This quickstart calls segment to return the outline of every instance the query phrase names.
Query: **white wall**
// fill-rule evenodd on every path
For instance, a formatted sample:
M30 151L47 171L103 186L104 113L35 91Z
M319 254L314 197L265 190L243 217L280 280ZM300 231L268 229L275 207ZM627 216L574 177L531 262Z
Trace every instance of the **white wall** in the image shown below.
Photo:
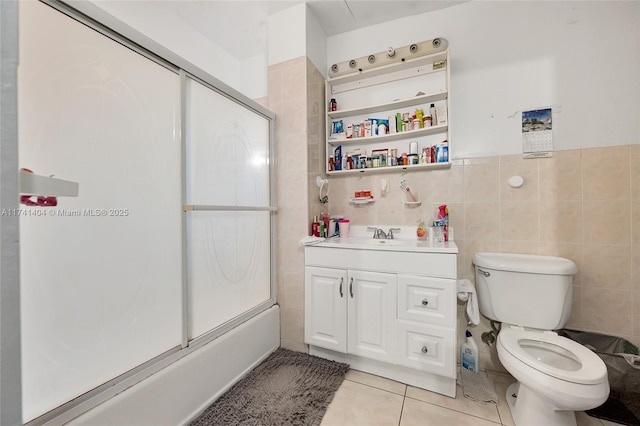
M306 13L306 55L321 73L326 80L327 75L327 37L319 22L307 6Z
M87 3L96 7L140 32L230 86L252 99L262 98L267 95L266 73L267 63L266 53L241 61L225 51L159 2L92 0L85 1L69 0L70 5L82 11L86 11Z
M268 23L268 65L273 65L306 55L306 4L299 4L299 5L285 9L269 16Z
M434 12L400 19L330 37L327 41L327 64L335 63L436 37L445 37L449 42L451 57L451 137L453 158L460 158L521 153L520 111L548 106L553 106L553 142L556 150L640 143L640 2L631 1L601 2L566 1L550 2L515 2L474 1Z

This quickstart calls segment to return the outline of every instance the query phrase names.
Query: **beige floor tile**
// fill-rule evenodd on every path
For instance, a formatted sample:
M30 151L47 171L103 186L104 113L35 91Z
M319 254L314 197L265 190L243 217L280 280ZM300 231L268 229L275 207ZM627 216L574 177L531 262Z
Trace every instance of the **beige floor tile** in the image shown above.
M400 426L442 426L446 425L465 426L494 426L500 423L495 423L481 418L465 414L461 412L424 402L409 398L405 399Z
M455 399L433 392L428 391L418 388L408 386L406 397L411 398L453 410L479 417L496 422L500 422L497 406L494 404L477 402L464 397L461 386L457 388L456 397Z
M511 383L515 382L514 378L510 376L497 374L490 374L489 376L494 382L494 386L496 393L498 396L498 410L500 418L502 424L508 426L515 426L506 398L506 390Z
M330 404L320 426L398 426L400 418L404 396L385 391L366 385L347 380L345 380L336 393L333 400Z
M576 412L576 418L577 426L601 426L604 424L603 423L600 419L593 417L590 416L584 412ZM615 423L611 423L611 425L615 425Z
M347 373L345 379L353 381L362 384L367 385L397 394L404 395L406 391L407 385L385 378L371 374L356 370L350 369Z

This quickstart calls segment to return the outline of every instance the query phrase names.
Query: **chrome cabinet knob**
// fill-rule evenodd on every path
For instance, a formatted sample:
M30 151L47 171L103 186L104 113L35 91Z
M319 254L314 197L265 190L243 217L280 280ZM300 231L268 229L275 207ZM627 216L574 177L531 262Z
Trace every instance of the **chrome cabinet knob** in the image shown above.
M427 306L429 302L428 299L423 299L421 303L422 303L423 306Z
M428 352L428 348L425 346L424 345L421 349L422 353L426 353L425 354Z

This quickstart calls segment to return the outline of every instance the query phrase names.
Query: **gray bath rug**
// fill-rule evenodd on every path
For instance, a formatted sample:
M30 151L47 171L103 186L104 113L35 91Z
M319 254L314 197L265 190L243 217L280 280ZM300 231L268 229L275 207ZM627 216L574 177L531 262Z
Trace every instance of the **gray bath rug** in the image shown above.
M498 400L493 383L492 382L484 371L479 371L478 373L474 373L464 368L460 368L460 375L463 391L463 395L467 398L475 401L489 403L497 404Z
M190 426L241 426L319 425L329 403L343 381L349 366L344 364L301 353L280 348L225 393L192 422Z

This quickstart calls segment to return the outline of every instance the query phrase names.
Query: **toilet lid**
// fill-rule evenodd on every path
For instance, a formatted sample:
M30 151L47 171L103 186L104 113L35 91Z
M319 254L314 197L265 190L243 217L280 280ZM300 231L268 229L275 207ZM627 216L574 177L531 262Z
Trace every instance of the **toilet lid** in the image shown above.
M529 366L548 375L573 383L584 384L596 384L601 382L606 378L607 372L605 364L596 353L570 339L553 334L536 331L503 327L498 336L498 342L513 356Z

